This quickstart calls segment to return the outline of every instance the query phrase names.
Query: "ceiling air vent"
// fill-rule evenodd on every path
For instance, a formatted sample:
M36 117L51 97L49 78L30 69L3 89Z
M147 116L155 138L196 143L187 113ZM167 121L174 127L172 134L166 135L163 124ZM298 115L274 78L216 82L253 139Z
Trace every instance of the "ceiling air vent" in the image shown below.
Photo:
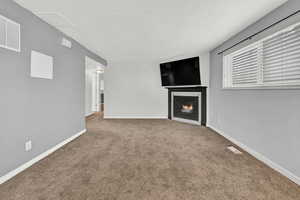
M15 51L20 52L20 24L17 23L1 15L0 16L0 47L11 50Z

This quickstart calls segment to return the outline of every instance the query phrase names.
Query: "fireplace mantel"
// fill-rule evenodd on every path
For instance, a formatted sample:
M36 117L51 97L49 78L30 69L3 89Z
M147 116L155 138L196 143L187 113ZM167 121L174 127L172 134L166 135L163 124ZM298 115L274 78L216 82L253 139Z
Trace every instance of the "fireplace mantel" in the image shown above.
M171 121L172 117L172 97L172 93L175 92L200 92L201 94L201 124L202 126L206 126L207 120L207 87L201 86L197 86L199 87L173 87L175 88L169 87L165 89L168 89L168 117Z

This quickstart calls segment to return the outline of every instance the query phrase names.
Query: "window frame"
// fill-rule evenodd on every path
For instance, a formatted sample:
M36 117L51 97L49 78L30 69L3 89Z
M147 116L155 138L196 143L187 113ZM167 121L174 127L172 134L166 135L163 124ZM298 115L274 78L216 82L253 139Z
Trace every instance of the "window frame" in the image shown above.
M0 18L4 20L5 22L5 45L1 45L0 43L0 47L6 49L11 50L17 52L21 52L21 25L18 23L2 15L0 15ZM17 26L19 35L18 42L19 40L19 46L18 44L19 48L18 49L10 47L7 45L8 31L7 27L7 23L10 23Z
M268 83L264 82L263 77L263 69L264 71L263 62L263 43L267 40L285 32L291 31L292 30L296 27L300 25L300 22L299 22L285 28L259 40L242 48L232 52L226 55L223 55L223 63L222 70L223 68L222 76L223 74L222 87L224 89L296 89L300 88L300 80L284 81L273 83ZM237 55L242 53L256 46L259 50L258 57L258 74L257 83L253 84L254 83L246 84L233 84L233 80L232 71L233 71L232 64L232 58Z

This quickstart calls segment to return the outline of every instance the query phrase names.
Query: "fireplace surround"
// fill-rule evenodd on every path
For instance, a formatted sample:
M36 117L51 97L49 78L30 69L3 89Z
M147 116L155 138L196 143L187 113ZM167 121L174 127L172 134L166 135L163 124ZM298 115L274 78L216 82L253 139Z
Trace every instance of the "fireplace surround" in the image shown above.
M207 87L192 87L172 88L168 88L168 118L171 120L175 120L183 122L206 126L206 110Z

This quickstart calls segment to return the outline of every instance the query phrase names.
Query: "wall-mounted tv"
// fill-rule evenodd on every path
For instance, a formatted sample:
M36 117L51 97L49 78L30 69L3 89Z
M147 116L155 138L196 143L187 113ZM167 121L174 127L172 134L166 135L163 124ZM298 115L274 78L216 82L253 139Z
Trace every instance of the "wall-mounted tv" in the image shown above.
M192 58L176 61L165 63L160 64L160 70L161 74L162 86L166 87L177 86L184 86L201 85L200 70L200 66L199 57L195 57L193 58Z

